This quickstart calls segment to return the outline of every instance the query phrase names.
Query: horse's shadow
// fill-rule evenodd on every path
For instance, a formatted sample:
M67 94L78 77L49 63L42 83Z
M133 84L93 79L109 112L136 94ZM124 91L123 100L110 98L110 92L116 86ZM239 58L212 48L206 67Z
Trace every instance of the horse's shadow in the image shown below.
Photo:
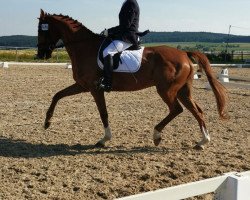
M72 156L82 154L90 155L107 154L122 155L122 154L153 153L161 153L168 154L168 153L182 150L184 149L172 149L152 147L148 146L140 147L127 148L122 146L118 147L111 147L99 148L94 145L81 145L79 144L70 146L66 144L34 144L27 142L23 140L16 140L3 137L0 137L0 157L25 158L39 158L44 157L61 156L59 155L68 156Z

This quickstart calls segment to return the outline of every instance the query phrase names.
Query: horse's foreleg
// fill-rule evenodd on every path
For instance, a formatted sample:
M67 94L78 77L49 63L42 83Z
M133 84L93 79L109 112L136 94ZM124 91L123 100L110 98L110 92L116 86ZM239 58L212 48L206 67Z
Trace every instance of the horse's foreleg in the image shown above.
M64 97L73 95L78 94L85 91L83 87L82 87L76 83L56 93L52 99L52 100L51 104L46 114L46 117L44 125L45 129L49 128L49 127L51 123L50 121L52 117L56 106L59 100L63 98Z
M111 131L109 125L108 118L108 114L107 110L106 105L104 94L104 92L102 91L93 90L91 93L94 98L100 115L104 128L104 134L103 138L99 140L96 144L97 147L104 147L106 142L110 140L111 140L112 136Z
M169 109L169 113L160 123L155 126L154 131L153 137L154 143L157 147L159 145L162 139L161 134L161 132L167 124L171 121L177 116L184 111L182 107L176 98L176 92L170 92L173 90L169 90L168 93L166 90L162 91L158 89L158 92L159 94L162 98L164 102L168 105Z

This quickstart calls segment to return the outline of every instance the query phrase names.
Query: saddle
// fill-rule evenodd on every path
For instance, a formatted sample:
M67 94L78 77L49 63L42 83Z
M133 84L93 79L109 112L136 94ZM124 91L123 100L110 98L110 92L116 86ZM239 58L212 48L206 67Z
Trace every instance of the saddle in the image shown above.
M141 43L139 40L138 45L133 45L129 47L129 48L122 52L116 53L113 57L113 67L114 71L121 72L134 72L136 68L138 71L141 63L142 55L144 48L145 47L141 47L140 44ZM104 62L103 53L104 49L112 42L112 39L110 38L105 38L99 50L98 55L98 64L101 69L103 69ZM144 36L150 32L149 30L145 30L147 31L135 33L140 37L138 38L140 38ZM128 64L129 62L129 65L133 65L132 66L128 66ZM124 68L125 65L127 69Z
M112 39L110 38L106 38L102 44L99 50L98 55L100 61L103 65L104 61L103 52L106 47L112 42ZM120 53L116 53L113 57L113 68L114 70L118 68L120 62L122 63L121 59L120 57L122 52L118 52Z
M121 52L114 54L113 59L113 71L116 72L121 72L134 73L138 71L140 67L143 53L144 47L142 46L132 46L127 49ZM100 48L98 54L97 63L98 61L98 65L102 70L104 66L104 62L103 53L104 49L113 41L110 41L112 40L107 38L103 43Z

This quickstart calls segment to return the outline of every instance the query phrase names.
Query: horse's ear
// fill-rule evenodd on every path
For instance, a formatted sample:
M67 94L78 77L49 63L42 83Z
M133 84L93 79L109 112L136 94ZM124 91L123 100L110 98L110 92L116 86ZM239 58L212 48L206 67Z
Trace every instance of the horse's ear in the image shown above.
M40 14L40 18L43 19L44 18L46 13L41 9Z

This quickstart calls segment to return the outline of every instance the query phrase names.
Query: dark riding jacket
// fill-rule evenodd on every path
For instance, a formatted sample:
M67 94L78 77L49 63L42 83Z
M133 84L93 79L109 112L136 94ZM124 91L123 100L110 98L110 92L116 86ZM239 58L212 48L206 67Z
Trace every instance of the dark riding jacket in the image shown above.
M109 36L110 34L113 39L123 40L122 41L130 43L136 46L138 45L138 36L137 36L139 25L139 19L140 11L139 6L136 0L126 0L122 6L122 7L119 14L119 26L114 27L109 29L108 30Z

